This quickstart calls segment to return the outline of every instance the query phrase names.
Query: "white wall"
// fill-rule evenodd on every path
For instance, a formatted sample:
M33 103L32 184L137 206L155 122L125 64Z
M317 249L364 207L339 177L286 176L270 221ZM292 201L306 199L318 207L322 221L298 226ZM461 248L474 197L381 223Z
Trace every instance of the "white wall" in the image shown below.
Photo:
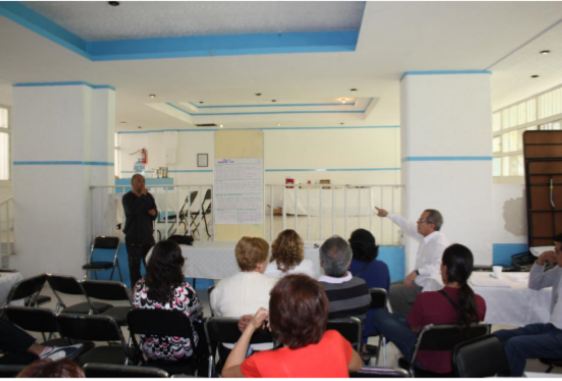
M7 106L11 106L12 102L12 89L11 85L7 84L0 84L0 105ZM11 181L0 181L0 202L12 196L12 188Z

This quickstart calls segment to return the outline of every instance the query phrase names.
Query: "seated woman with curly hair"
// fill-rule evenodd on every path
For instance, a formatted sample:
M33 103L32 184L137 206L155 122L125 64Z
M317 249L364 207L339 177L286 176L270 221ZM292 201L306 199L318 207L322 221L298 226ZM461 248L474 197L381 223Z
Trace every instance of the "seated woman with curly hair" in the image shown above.
M304 258L304 242L297 232L291 229L286 229L280 233L273 242L271 247L272 251L272 256L264 274L274 277L279 278L289 274L301 273L316 278L317 276L312 260Z
M146 276L137 282L134 289L133 306L140 309L153 309L176 310L181 311L194 323L200 323L202 319L202 307L195 291L189 283L185 281L182 270L184 262L180 247L173 241L168 240L159 242L155 245L148 263ZM175 361L184 360L192 356L200 340L198 332L194 330L194 344L188 338L150 336L141 337L142 352L151 360Z
M226 360L222 373L222 377L348 377L350 371L355 371L362 367L362 361L349 342L334 330L326 330L328 315L328 301L322 285L317 281L305 275L297 274L283 277L272 290L269 305L269 312L262 308L258 310L244 330L240 338ZM256 353L245 359L251 337L255 331L263 326L268 321L272 334L284 347Z

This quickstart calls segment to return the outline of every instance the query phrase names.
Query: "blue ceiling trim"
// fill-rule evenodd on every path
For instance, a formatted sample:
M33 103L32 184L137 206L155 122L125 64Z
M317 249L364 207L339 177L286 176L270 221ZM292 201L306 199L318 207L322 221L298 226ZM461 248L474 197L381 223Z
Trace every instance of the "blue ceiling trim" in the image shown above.
M360 114L365 112L371 102L368 103L366 108L362 110L316 110L318 111L309 110L278 111L254 112L237 112L215 113L200 113L198 112L194 113L190 112L183 108L171 102L166 102L166 104L176 110L186 114L190 116L222 116L245 115L267 115L290 114L356 114Z
M110 89L115 91L115 87L108 85L97 85L82 81L64 81L62 82L28 82L16 83L12 86L17 87L49 87L72 86L87 86L93 89Z
M229 105L198 105L192 102L187 102L192 106L198 109L203 109L226 108L261 108L265 107L269 108L282 107L315 107L338 106L356 106L357 102L349 103L334 102L328 103L301 103L285 104L281 103L261 104L251 104L243 105L245 104Z
M359 30L346 30L322 32L274 33L228 35L189 36L116 40L88 41L84 40L47 18L18 2L0 2L0 15L5 17L60 45L93 61L127 60L167 58L223 56L266 54L301 53L354 51L357 43Z
M226 131L240 131L255 130L259 131L282 130L338 130L361 129L399 129L400 125L376 125L372 126L320 126L316 127L310 126L304 126L300 127L296 126L292 127L272 127L250 128L227 128ZM153 133L176 132L213 132L226 129L212 128L186 128L184 129L172 129L150 130L117 131L116 134L148 134Z
M417 76L440 75L463 75L484 74L488 75L492 73L490 70L429 70L425 71L407 71L402 74L400 80L407 76L411 76L415 75Z
M403 161L491 161L493 156L408 156L403 158Z

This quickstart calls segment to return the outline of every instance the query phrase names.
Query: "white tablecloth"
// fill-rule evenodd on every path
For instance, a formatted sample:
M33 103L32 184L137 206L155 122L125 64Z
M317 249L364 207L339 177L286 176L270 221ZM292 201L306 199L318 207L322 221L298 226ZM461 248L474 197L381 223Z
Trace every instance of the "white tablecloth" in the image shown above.
M6 272L0 272L0 306L5 305L7 300L8 295L13 285L23 279L22 275L18 272L12 272L14 273Z
M194 246L180 245L185 261L183 270L186 277L203 278L218 280L226 278L240 271L236 262L234 251L235 243L223 243L219 242L207 243L194 242ZM305 246L305 257L312 261L317 274L320 274L319 255L319 249L312 246ZM147 256L147 262L149 257L150 253Z
M474 272L469 281L474 292L482 296L486 303L487 308L485 322L492 324L508 324L516 326L521 326L533 323L544 323L549 321L550 311L549 313L552 292L551 288L546 288L538 291L527 288L529 273L502 273L499 279L491 277L489 272Z

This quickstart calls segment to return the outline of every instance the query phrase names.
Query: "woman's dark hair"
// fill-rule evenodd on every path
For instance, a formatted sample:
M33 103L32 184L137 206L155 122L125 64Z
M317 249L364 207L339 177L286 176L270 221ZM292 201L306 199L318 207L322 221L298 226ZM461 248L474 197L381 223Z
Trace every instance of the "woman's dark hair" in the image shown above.
M457 282L460 287L459 291L458 306L459 323L463 325L469 325L479 321L475 300L475 296L473 291L467 282L473 270L473 254L466 246L459 244L453 244L446 248L443 254L442 263L446 268L447 283Z
M328 313L328 300L323 287L319 282L303 274L297 274L284 276L271 291L269 305L269 320L272 334L278 341L292 349L303 347L310 344L318 343L326 330Z
M184 276L182 270L184 263L184 259L179 246L176 242L168 240L158 242L154 247L149 261L147 267L147 273L145 279L146 286L148 287L148 298L163 304L169 302L172 298L174 289L181 285L184 280Z
M353 231L349 239L349 243L351 247L353 255L353 259L365 262L370 262L377 258L379 248L376 244L375 238L368 230L362 229L357 229Z

